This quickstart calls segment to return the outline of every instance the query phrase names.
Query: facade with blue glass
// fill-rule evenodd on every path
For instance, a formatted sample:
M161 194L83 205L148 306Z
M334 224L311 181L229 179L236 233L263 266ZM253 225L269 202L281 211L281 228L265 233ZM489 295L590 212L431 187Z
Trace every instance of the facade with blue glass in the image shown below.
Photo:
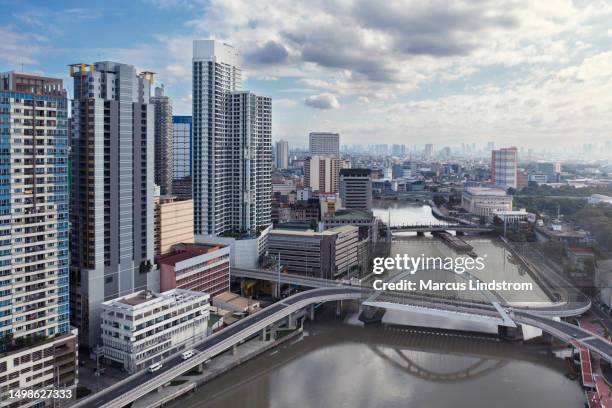
M192 121L192 116L173 116L173 161L174 165L173 172L173 195L186 199L192 198Z
M42 389L60 383L70 386L76 386L76 336L71 330L69 320L69 239L68 132L68 104L62 80L14 72L0 73L0 350L6 353L0 355L0 392L14 385L21 389ZM30 374L11 379L11 373L25 371ZM63 359L58 361L57 356L61 348Z

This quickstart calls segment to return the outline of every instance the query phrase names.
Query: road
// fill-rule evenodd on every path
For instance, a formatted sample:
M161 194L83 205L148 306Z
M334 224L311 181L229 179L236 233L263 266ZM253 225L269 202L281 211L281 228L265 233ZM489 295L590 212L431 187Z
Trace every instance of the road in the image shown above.
M194 363L191 368L197 366L197 357L223 343L227 343L226 350L243 340L235 340L236 336L250 328L294 305L307 300L336 295L340 296L349 293L360 293L359 289L343 287L334 288L316 289L300 293L287 298L245 318L207 338L193 347L197 351L196 356L191 359ZM114 401L132 391L140 388L149 383L162 378L171 371L185 363L178 352L176 354L164 362L161 369L153 373L144 370L126 379L103 391L77 402L73 407L110 407L121 406L124 402L117 405L113 404ZM163 381L160 385L162 385L167 381Z

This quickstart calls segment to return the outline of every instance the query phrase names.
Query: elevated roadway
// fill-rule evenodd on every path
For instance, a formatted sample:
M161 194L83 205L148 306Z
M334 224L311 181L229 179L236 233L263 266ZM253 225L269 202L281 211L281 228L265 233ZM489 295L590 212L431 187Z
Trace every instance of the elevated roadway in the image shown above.
M153 373L144 371L134 375L104 390L75 403L73 407L117 407L123 407L164 385L181 375L265 329L267 327L307 306L324 302L348 299L361 299L368 295L363 288L347 286L313 289L289 297L262 310L207 338L194 346L196 352L195 356L187 360L182 360L179 353L166 360L162 369ZM612 363L612 343L581 328L567 323L556 321L531 311L508 309L508 312L515 322L534 326L560 339L588 349L599 354L608 361ZM461 306L464 312L490 315L498 312L490 305L474 305L473 307Z

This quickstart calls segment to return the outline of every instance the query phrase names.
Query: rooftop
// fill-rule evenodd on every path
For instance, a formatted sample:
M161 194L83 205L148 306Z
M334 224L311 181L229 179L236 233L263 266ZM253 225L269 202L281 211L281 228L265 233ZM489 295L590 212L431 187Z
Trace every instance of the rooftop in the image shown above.
M468 187L465 192L472 195L487 196L507 196L506 191L502 189L489 187Z
M325 218L328 218L338 220L370 220L373 218L373 214L370 210L351 209L347 210L346 208L342 210L337 210L334 215L329 216Z
M155 304L166 301L167 302L176 303L197 298L209 298L208 294L204 292L200 292L182 289L174 289L164 292L158 293L147 290L137 292L111 300L102 303L103 306L112 307L128 310L132 310L138 306L148 304Z
M352 231L357 229L357 227L350 225L344 225L328 229L322 232L318 232L311 229L307 230L273 230L269 233L272 235L290 235L308 237L315 237L328 236Z
M158 258L158 263L165 265L176 266L176 263L180 262L193 257L213 252L225 247L225 245L217 245L201 243L182 243L174 245L170 253L163 255Z

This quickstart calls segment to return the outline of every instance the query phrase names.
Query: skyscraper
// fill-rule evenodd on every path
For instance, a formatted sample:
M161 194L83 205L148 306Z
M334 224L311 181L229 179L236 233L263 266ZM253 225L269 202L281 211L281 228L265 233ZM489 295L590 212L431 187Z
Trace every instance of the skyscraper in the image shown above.
M427 144L425 145L424 154L424 158L427 159L432 159L433 157L433 144Z
M492 150L491 163L491 179L492 183L505 189L510 188L517 188L518 168L518 152L516 147L510 147L508 148L502 148L498 150Z
M69 227L68 154L68 103L62 80L17 72L8 72L0 74L0 390L3 394L7 389L44 389L52 385L63 388L75 387L77 354L76 336L69 328L69 259L68 236ZM20 400L14 399L9 403L20 405ZM60 370L63 375L58 379L55 373Z
M354 168L356 169L340 169L340 184L339 188L342 205L347 209L352 209L371 210L372 206L372 194L371 169Z
M406 146L402 144L393 144L392 147L392 153L394 156L401 157L405 156L406 152Z
M279 140L276 144L276 169L288 169L289 146L287 141L283 140Z
M154 106L155 120L154 124L155 156L154 178L156 183L160 188L162 195L172 195L173 173L173 131L172 108L170 98L164 95L164 84L155 88L155 96L150 99Z
M72 210L71 253L72 257L71 304L73 324L79 328L80 342L92 348L99 342L101 305L103 301L148 288L156 289L156 278L152 268L154 255L154 210L153 205L154 183L153 165L154 161L154 107L150 102L150 85L153 75L147 72L137 75L134 66L106 61L91 65L79 64L71 66L71 75L74 79L73 126L73 181L71 198Z
M186 199L192 198L192 116L173 116L173 177L172 194L179 198Z
M340 152L339 133L317 132L311 132L309 135L309 151L311 156L322 155L332 155L339 156Z
M216 235L232 232L256 233L259 228L270 225L272 148L271 141L271 98L259 96L247 91L239 91L241 76L238 51L229 45L215 40L195 40L193 44L193 186L195 234Z

